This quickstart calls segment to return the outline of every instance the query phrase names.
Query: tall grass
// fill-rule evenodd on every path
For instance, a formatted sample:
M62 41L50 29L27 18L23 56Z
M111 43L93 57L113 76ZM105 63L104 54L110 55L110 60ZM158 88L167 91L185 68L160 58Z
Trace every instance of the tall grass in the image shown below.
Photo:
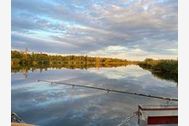
M146 69L150 70L153 74L161 78L176 81L174 82L178 82L178 60L159 60L147 59L142 62L138 63L138 65L145 69Z

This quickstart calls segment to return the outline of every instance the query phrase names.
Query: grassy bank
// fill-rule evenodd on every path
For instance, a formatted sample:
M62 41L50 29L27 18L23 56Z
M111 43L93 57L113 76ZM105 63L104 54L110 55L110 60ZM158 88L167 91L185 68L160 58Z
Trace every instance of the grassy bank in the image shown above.
M178 82L178 60L159 60L147 59L142 62L139 62L138 65L143 68L149 70L156 76L160 78L166 79L168 80L172 80L176 82Z

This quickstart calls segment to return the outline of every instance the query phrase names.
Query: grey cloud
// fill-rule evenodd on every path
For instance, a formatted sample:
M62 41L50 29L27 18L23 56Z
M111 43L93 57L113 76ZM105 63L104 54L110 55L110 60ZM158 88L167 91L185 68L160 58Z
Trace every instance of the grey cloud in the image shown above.
M164 2L156 0L149 0L135 1L128 3L123 0L113 1L85 1L87 2L79 1L63 1L59 0L49 1L41 1L33 0L35 1L14 0L12 3L12 31L19 32L25 34L31 34L31 31L40 31L38 30L49 32L50 35L45 39L46 43L44 47L48 46L48 51L54 51L61 53L88 53L91 51L96 51L111 46L123 46L131 49L138 48L152 54L163 54L167 55L171 54L177 55L175 50L177 49L177 41L178 37L177 32L177 18L178 16L177 12L178 5L177 0L165 0ZM23 46L24 41L29 41L27 45L38 49L43 48L43 44L38 40L31 40L23 39L19 46ZM15 34L12 38L12 46L20 47L16 44L18 41ZM60 42L55 44L48 43L48 37L52 41L56 41ZM64 46L60 44L61 42L66 44L74 45L74 47ZM54 23L51 19L56 19L59 23ZM50 50L50 46L54 48ZM32 34L35 38L35 33ZM36 47L35 44L40 46ZM66 24L69 23L69 26Z
M74 54L77 50L77 47L74 45L68 44L63 42L51 40L45 39L41 39L35 38L28 36L18 34L14 33L12 35L12 39L15 41L12 43L12 47L22 49L28 48L34 51L43 52L49 52L54 53L52 52L56 53L60 52L61 53L74 52Z

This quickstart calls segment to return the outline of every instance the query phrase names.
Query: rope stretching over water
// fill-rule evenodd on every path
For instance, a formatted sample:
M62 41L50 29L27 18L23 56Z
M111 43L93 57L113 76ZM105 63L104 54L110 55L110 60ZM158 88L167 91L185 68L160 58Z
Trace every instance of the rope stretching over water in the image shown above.
M53 84L61 84L74 87L78 87L89 88L99 90L107 91L108 93L111 92L126 94L128 94L133 95L146 97L158 99L172 101L177 101L179 100L175 98L171 98L159 96L145 94L132 92L126 91L117 90L113 89L104 88L92 86L86 85L74 84L62 82L58 82L45 80L37 80L38 82L42 81L40 82L45 82Z

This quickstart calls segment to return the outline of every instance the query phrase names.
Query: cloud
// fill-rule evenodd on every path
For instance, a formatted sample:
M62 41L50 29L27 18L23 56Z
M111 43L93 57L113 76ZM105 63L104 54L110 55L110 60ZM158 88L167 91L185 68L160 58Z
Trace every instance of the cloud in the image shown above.
M176 58L175 56L177 53L177 49L167 48L169 49L160 49L156 52L157 51L153 51L153 54L151 50L150 51L144 50L143 50L140 48L134 47L136 48L127 48L123 46L109 46L107 47L96 51L92 51L88 53L89 55L96 56L108 57L119 58L123 58L133 60L143 60L147 57L149 58L153 58L158 59L163 58L167 59L168 58ZM164 53L159 53L159 51L161 51Z
M59 0L51 0L47 1L43 0L40 1L36 0L31 1L19 0L12 0L12 48L24 49L26 46L31 50L45 50L52 53L83 54L93 54L102 56L107 55L122 58L130 58L132 59L151 56L177 58L178 28L178 0L120 0L116 1L110 0L95 1L91 0L77 1L71 1L67 0L63 1Z
M27 35L14 32L12 34L12 39L14 39L14 43L12 43L12 47L18 48L19 49L23 49L28 48L31 50L29 51L46 52L51 52L49 53L57 52L66 53L68 51L74 51L75 48L78 48L76 46L71 44L59 41L51 40L47 39L37 38ZM58 49L57 51L52 50L53 48Z

